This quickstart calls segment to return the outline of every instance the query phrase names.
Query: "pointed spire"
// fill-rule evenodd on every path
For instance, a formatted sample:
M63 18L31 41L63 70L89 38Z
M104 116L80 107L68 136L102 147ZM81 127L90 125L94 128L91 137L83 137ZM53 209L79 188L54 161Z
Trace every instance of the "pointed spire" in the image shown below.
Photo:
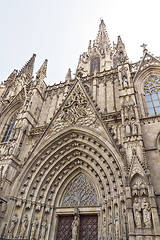
M69 68L67 73L65 79L66 82L70 82L71 80L71 69Z
M107 49L111 50L111 46L108 34L106 30L106 26L103 19L102 18L99 26L99 29L96 40L96 45L97 43L98 47L105 47Z
M88 51L89 54L91 51L91 40L89 40Z
M46 59L36 74L37 74L36 77L36 78L43 79L46 77L47 67L48 60Z
M23 74L32 76L34 67L34 65L36 54L33 54L33 55L30 59L19 72L18 75L19 76Z
M127 61L128 59L127 53L126 52L124 43L122 41L121 36L118 36L117 44L116 49L117 47L117 55L119 63L121 64Z

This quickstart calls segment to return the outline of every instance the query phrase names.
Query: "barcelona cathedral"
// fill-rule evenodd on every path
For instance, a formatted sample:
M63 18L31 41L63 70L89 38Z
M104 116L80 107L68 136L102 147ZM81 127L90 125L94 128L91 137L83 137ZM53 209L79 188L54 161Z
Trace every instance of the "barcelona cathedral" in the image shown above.
M117 41L111 46L105 23L101 20L97 37L93 42L89 41L88 50L80 56L74 80L69 69L63 82L50 86L46 85L45 80L47 69L47 59L33 77L33 72L36 55L34 54L21 70L14 70L10 75L0 86L0 239L53 240L160 240L160 234L160 58L155 56L148 51L145 44L142 45L142 57L137 63L130 62L122 39L119 35Z

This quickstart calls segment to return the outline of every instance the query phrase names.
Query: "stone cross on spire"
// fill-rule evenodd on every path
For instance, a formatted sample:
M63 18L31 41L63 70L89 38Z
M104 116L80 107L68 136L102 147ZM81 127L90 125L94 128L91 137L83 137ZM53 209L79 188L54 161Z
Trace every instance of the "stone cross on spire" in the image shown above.
M143 52L147 51L147 47L146 49L147 44L143 43L140 47L144 48L143 49Z

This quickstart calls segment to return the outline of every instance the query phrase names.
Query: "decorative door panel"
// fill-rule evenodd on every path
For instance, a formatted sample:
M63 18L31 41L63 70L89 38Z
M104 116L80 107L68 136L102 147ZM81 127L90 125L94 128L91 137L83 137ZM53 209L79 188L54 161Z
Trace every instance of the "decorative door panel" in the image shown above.
M72 238L72 223L74 219L74 217L72 216L59 216L58 227L57 236L56 240L71 240Z
M79 236L79 240L98 240L98 219L97 215L81 215L80 218L80 223Z

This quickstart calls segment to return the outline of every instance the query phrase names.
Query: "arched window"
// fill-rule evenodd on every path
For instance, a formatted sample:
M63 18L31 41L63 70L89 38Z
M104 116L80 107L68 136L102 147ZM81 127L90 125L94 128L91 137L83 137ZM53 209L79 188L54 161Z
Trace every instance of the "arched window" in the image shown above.
M89 181L84 175L81 174L76 177L76 178L72 180L66 189L62 203L62 206L67 206L65 207L74 206L93 206L97 205L97 201L96 192L93 186Z
M146 101L149 115L153 115L160 114L160 80L158 76L152 76L145 82L144 87L144 89Z
M1 142L4 143L2 142L7 142L8 141L14 126L15 122L18 112L14 113L16 114L13 114L9 121L9 122L6 129L3 137Z
M90 74L94 74L95 70L96 72L100 72L100 58L98 57L96 57L92 59L91 62L90 70Z

